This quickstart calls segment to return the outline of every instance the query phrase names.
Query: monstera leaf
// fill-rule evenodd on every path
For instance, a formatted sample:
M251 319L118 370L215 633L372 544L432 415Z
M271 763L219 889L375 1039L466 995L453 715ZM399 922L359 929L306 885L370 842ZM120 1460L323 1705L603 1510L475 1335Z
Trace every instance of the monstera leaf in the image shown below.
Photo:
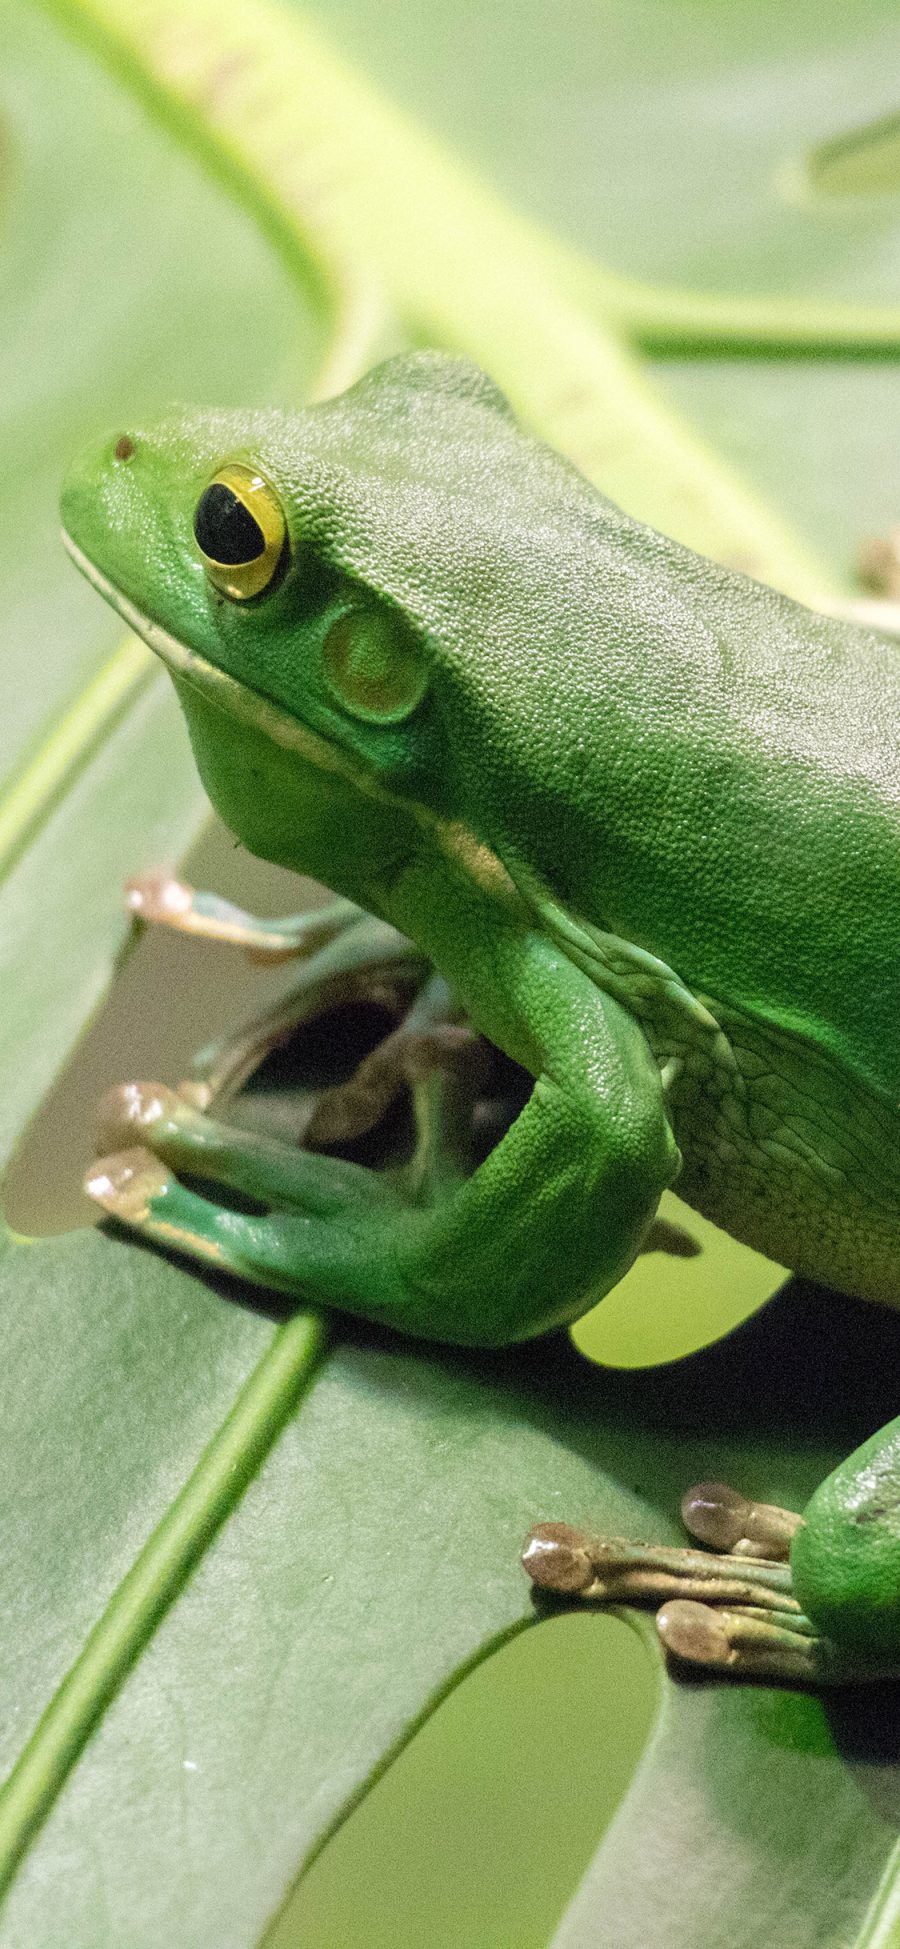
M175 395L249 403L337 387L381 351L421 338L465 350L490 366L527 419L637 513L812 600L842 582L860 533L891 519L893 446L882 434L900 319L888 306L896 219L884 197L855 216L817 193L802 158L833 132L833 77L841 76L840 126L873 116L899 34L892 9L732 7L714 23L704 7L567 5L551 27L536 6L297 12L260 0L88 0L46 9L4 7L2 308L6 330L4 549L8 701L1 728L2 1151L8 1163L106 991L124 943L120 883L134 868L177 857L197 828L202 805L175 703L139 645L122 644L54 550L56 479L79 438ZM655 1540L675 1539L680 1488L713 1472L795 1505L841 1453L893 1412L899 1334L893 1320L797 1286L719 1345L670 1365L625 1374L590 1364L566 1337L490 1359L424 1349L304 1314L274 1315L258 1298L108 1234L2 1237L4 1507L0 1942L40 1949L146 1949L164 1939L228 1949L260 1943L299 1873L425 1716L475 1661L538 1617L515 1558L522 1533L546 1515ZM657 1724L635 1780L555 1938L556 1943L875 1945L897 1939L897 1700L890 1688L834 1699L686 1682L660 1672ZM733 1318L778 1282L723 1248L723 1277L744 1281ZM285 1949L295 1929L288 1910L271 1939ZM658 1260L636 1276L665 1292ZM586 1344L603 1349L603 1311Z

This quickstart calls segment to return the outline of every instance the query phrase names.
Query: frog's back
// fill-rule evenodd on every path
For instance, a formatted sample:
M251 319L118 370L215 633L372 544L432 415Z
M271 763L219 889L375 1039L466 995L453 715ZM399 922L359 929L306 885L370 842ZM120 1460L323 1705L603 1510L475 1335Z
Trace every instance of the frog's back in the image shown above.
M521 862L568 914L662 960L720 1023L733 1056L728 1087L696 1049L672 1092L673 1116L688 1159L683 1187L695 1203L777 1257L880 1298L900 1289L900 647L872 633L822 617L644 527L604 500L576 471L479 395L473 377L427 363L406 367L402 397L376 374L356 402L349 447L339 401L318 419L316 458L328 471L328 546L339 563L395 603L428 640L434 660L433 703L443 742L433 777L436 809L448 808L505 863Z
M696 994L808 1041L891 1103L900 1103L900 646L875 634L810 612L763 585L723 569L599 504L590 539L562 598L565 614L546 626L533 673L521 657L494 724L485 712L468 752L486 836L526 858L571 910L664 960Z
M604 767L608 859L623 863L619 880L602 864L595 883L593 918L662 958L707 1006L722 1030L719 1060L695 1043L671 1090L671 1111L685 1162L680 1190L690 1203L773 1258L841 1289L900 1305L900 646L867 631L812 614L767 588L727 573L641 530L626 539L648 566L663 569L657 588L661 621L669 600L673 644L653 660L668 686L650 716L667 727L661 740L645 724L630 787ZM573 895L586 912L591 894L585 885Z
M447 748L439 782L455 781L461 815L500 856L523 859L570 909L664 959L688 986L826 1047L896 1103L900 1088L900 647L868 631L825 618L647 528L604 499L561 456L526 435L506 414L459 397L446 365L424 361L382 411L380 375L372 375L372 432L362 461L346 462L338 491L329 452L331 499L343 504L341 557L400 606L429 636ZM374 506L368 484L377 440L380 494Z
M480 821L501 856L524 858L569 913L664 962L721 1027L717 1053L684 1022L685 1046L672 1041L672 1011L655 1023L638 969L633 1003L662 1062L681 1057L669 1104L685 1167L678 1189L695 1207L776 1260L846 1290L897 1305L900 1295L900 647L872 633L813 614L770 589L707 562L602 505L594 523L590 587L573 576L566 625L544 635L533 687L521 658L493 738L471 747L479 778L489 781Z
M639 940L652 929L654 951L675 966L685 983L777 1030L796 1033L895 1105L900 1103L900 645L809 612L768 589L688 558L688 585L701 583L706 639L699 656L702 672L670 710L668 781L659 768L637 818L644 839L627 890L623 879L621 917ZM640 836L625 807L621 832L630 852ZM682 669L693 653L682 637L679 655Z
M663 959L689 988L777 1030L794 1032L895 1105L900 1096L900 647L874 634L821 616L643 526L607 501L563 458L521 430L474 369L424 355L382 366L352 392L304 417L304 448L290 454L302 519L336 563L395 603L429 640L444 749L432 769L434 791L501 858L522 859L570 910Z

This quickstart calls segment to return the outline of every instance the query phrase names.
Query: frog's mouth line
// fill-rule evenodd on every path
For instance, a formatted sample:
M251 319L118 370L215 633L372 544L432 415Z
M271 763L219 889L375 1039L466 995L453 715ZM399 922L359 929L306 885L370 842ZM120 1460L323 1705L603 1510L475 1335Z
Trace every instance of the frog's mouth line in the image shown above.
M371 795L383 796L377 785L341 748L318 734L262 694L213 665L140 610L114 583L110 581L63 528L62 536L65 547L81 573L168 668L174 677L198 691L206 700L221 709L231 720L243 721L281 747L296 752L320 770L336 772Z

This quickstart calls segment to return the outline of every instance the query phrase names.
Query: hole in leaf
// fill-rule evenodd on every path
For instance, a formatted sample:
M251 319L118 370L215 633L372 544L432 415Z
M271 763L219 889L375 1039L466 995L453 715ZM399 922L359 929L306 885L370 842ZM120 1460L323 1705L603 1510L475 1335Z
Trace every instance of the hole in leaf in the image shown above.
M274 1004L297 980L291 962L272 968L253 966L238 949L187 938L162 927L150 927L123 963L101 1011L31 1123L7 1173L3 1191L4 1212L13 1229L27 1236L50 1235L95 1222L97 1210L81 1191L81 1178L93 1159L96 1107L103 1093L115 1083L139 1078L175 1085L188 1074L194 1052ZM184 864L185 878L255 912L287 914L331 897L293 874L260 862L244 851L218 822L212 822ZM329 1021L302 1028L287 1050L268 1058L254 1079L247 1101L281 1090L296 1103L299 1084L315 1089L322 1075ZM391 1025L385 1010L366 1008L341 1010L340 1043L348 1074ZM159 863L135 861L135 870Z
M831 197L882 195L897 192L900 187L900 113L892 112L861 126L857 126L825 141L808 154L805 165L806 184L817 195Z
M581 1614L552 1618L516 1638L471 1673L441 1705L318 1857L263 1940L266 1949L422 1949L499 1949L544 1949L630 1782L653 1723L658 1697L658 1678L643 1643L627 1625L609 1616Z
M598 1364L626 1369L648 1367L683 1358L722 1337L759 1309L789 1277L785 1270L724 1233L668 1192L661 1201L660 1214L685 1232L702 1248L696 1257L678 1257L659 1251L642 1253L619 1284L601 1302L574 1325L572 1336L581 1353Z

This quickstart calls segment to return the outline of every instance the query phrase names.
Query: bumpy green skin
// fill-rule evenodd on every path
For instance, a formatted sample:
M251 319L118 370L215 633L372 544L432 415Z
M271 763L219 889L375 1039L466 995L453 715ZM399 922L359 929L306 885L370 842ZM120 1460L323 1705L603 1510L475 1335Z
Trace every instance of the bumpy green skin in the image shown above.
M583 1311L628 1268L667 1183L730 1231L798 1270L874 1300L900 1300L900 655L877 635L822 617L645 529L601 497L559 456L523 433L489 380L465 363L426 353L389 362L341 397L301 413L184 411L132 436L133 454L115 459L115 436L81 460L64 491L63 521L102 589L140 627L146 618L196 653L175 675L204 782L226 821L254 852L316 875L412 937L451 982L479 1027L536 1076L535 1093L501 1146L443 1208L407 1210L355 1168L308 1156L250 1169L234 1133L185 1122L150 1139L167 1162L190 1166L201 1146L211 1173L270 1195L277 1209L262 1221L184 1202L177 1221L249 1275L436 1338L497 1344L525 1337ZM291 564L275 590L245 605L211 589L191 533L196 502L220 465L249 460L277 490L290 528ZM408 715L378 723L342 694L323 652L336 619L348 613L422 673Z
M900 1651L900 1418L887 1425L858 1449L820 1485L807 1506L805 1526L797 1533L790 1552L794 1593L823 1636L872 1661L895 1662Z

